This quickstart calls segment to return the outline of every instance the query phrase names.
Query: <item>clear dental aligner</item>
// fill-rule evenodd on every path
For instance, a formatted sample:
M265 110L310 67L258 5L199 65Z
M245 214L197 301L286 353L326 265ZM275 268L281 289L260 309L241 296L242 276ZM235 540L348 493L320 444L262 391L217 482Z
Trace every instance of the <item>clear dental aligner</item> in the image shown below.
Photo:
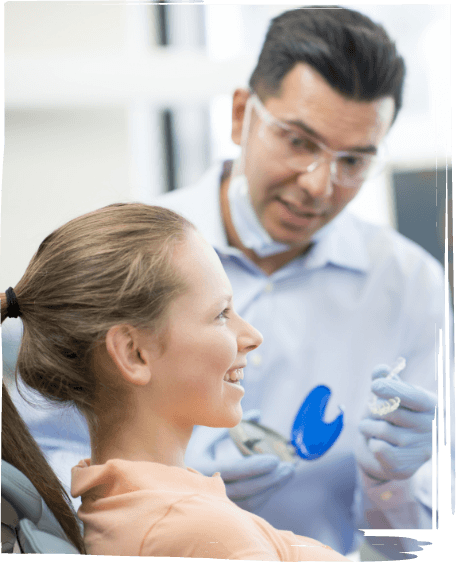
M387 400L379 400L377 396L373 395L372 401L368 404L371 412L374 414L382 416L395 411L400 405L401 401L399 397L394 397ZM393 367L385 378L388 379L392 379L405 368L406 364L406 360L400 356Z

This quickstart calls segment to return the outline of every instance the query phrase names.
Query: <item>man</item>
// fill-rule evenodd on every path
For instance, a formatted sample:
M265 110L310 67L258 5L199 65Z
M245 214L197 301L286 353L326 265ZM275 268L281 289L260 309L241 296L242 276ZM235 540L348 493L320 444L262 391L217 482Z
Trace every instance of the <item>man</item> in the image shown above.
M290 464L266 455L242 458L226 434L198 427L187 458L188 464L208 474L220 471L231 499L268 520L275 526L316 538L345 554L357 547L356 528L430 528L430 479L431 433L435 402L435 334L444 326L444 279L442 267L422 249L389 228L374 226L356 218L345 208L377 165L383 140L401 107L405 64L383 29L355 11L335 8L291 10L273 19L248 90L237 89L233 97L232 140L241 146L241 156L233 166L228 162L209 171L198 184L160 197L157 203L182 213L196 225L216 249L232 283L237 311L262 332L265 341L245 369L243 409L259 409L262 423L289 438L294 418L303 400L316 386L325 385L332 391L324 421L331 423L344 408L344 427L334 445L320 458ZM399 407L387 415L368 411L372 391ZM400 357L407 359L402 375L386 378L390 366Z

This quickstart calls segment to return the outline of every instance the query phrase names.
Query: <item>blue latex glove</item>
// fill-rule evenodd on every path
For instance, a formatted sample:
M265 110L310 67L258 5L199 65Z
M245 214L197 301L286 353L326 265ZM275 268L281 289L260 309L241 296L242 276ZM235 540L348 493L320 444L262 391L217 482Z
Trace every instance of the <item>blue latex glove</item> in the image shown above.
M291 479L295 471L294 463L282 462L276 455L264 454L259 454L246 457L242 457L240 452L236 451L232 458L216 459L216 448L225 440L232 441L226 429L217 431L211 431L211 441L205 443L202 449L190 456L187 463L200 472L209 476L218 471L225 483L227 496L241 508L251 511L259 508L279 489ZM258 410L252 410L244 414L243 419L258 421L260 417ZM196 442L195 448L199 447ZM234 442L231 447L235 448Z
M399 397L401 401L399 408L395 411L382 416L370 413L360 422L359 429L363 437L360 442L356 455L358 463L367 475L381 481L397 480L410 478L425 462L431 458L432 450L432 422L434 418L437 398L433 393L414 385L404 382L397 375L390 379L384 378L388 375L389 367L385 366L378 366L372 375L373 381L371 387L372 392L382 399L387 399Z

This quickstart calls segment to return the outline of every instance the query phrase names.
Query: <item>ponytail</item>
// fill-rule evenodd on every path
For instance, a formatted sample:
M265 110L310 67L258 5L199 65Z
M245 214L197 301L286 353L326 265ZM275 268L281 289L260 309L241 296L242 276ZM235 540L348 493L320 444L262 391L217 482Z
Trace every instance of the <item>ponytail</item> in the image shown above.
M85 550L83 540L77 518L67 493L49 465L39 447L26 426L15 406L4 383L2 381L2 426L1 455L3 459L23 473L35 487L61 526L70 542L77 548L80 553L84 554ZM17 300L12 287L5 293L0 294L1 306L1 323L9 315L17 318L19 310ZM13 314L9 313L13 306Z

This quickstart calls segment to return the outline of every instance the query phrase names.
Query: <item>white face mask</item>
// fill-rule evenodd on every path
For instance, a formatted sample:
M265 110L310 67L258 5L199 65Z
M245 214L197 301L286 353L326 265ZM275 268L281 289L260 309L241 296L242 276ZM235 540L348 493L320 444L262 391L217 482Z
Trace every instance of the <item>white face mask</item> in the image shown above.
M248 181L245 175L232 175L228 190L228 196L231 218L235 229L243 245L252 250L261 258L285 252L290 249L289 245L274 241L263 227L258 218L252 205L249 193Z
M286 244L275 242L261 224L252 205L247 178L244 173L245 167L244 157L245 158L247 140L249 132L252 110L252 103L250 98L246 105L241 136L241 156L234 162L228 190L228 196L231 218L235 229L243 245L252 250L261 258L285 252L291 248Z

